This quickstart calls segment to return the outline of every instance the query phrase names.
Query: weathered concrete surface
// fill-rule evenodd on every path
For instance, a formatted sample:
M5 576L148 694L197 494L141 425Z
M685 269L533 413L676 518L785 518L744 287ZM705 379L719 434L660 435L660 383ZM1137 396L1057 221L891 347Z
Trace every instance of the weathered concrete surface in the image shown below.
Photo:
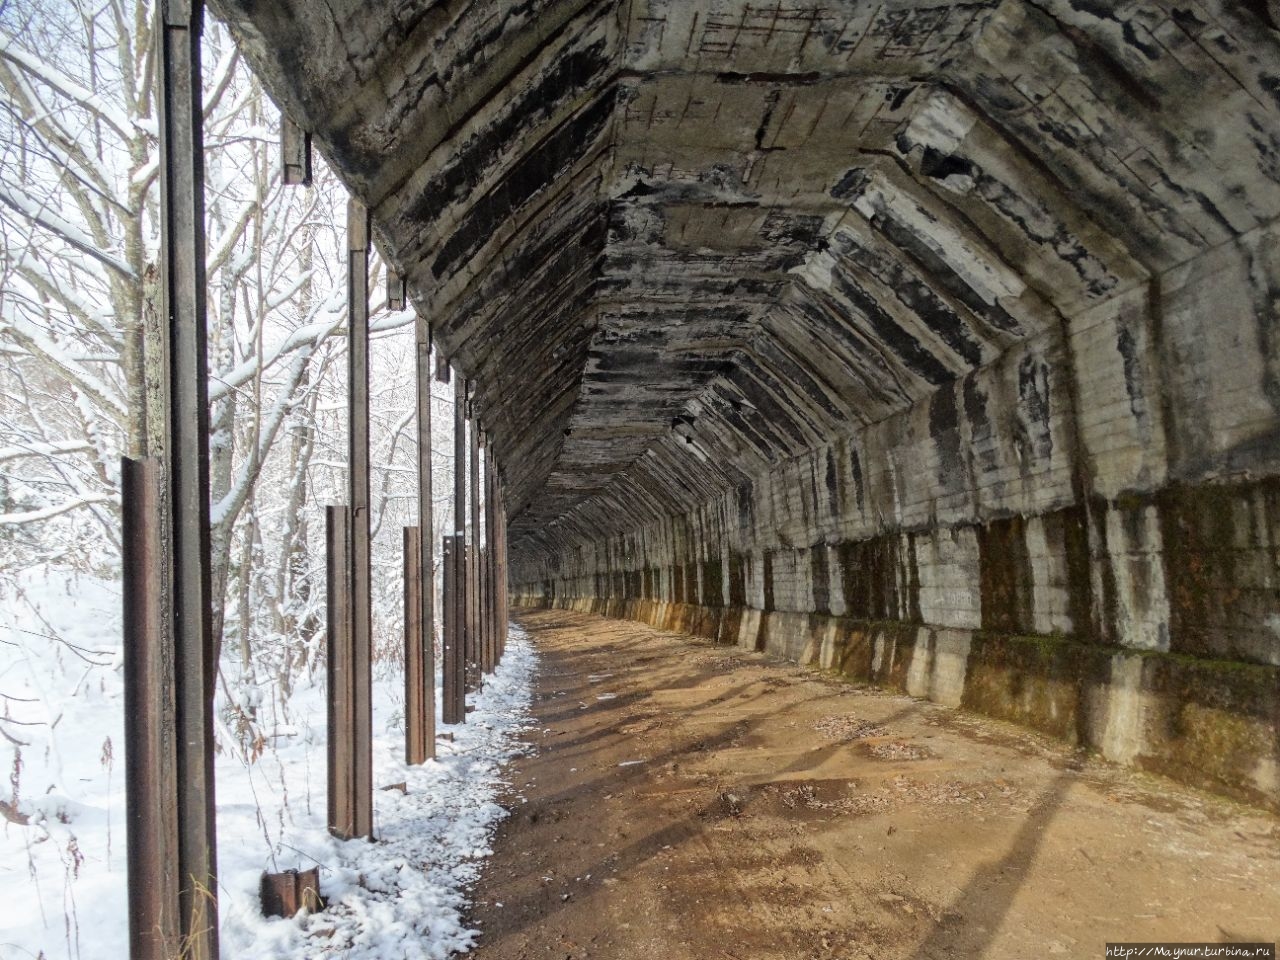
M1103 734L1112 755L1139 760L1152 742L1196 749L1171 765L1192 770L1229 742L1222 784L1280 801L1276 716L1280 626L1280 14L1274 0L792 0L405 0L395 3L211 0L272 92L372 211L380 243L451 359L479 383L476 404L510 494L512 581L531 604L691 604L746 623L832 617L994 637L984 650L1034 635L1088 654L1054 655L1054 681L1080 698L1101 684L1143 702L1239 669L1241 687L1151 739ZM1254 704L1235 731L1203 724L1243 703ZM1036 662L1021 654L1004 669L1014 690Z
M1280 930L1280 833L1275 818L1097 762L1016 728L764 661L761 656L665 635L643 626L556 611L524 615L541 651L531 755L516 761L510 809L476 892L473 917L483 931L475 960L1011 960L1101 957L1106 940L1273 941Z
M265 83L372 210L385 252L407 278L442 347L481 386L478 406L511 482L515 531L531 550L546 525L581 504L579 534L595 535L604 517L614 529L685 506L856 425L880 422L1028 340L1044 340L1035 356L1056 367L1065 337L1115 314L1099 307L1156 290L1165 326L1177 326L1178 298L1204 255L1275 220L1280 207L1280 44L1267 4L978 0L751 4L738 0L409 0L393 3L215 0ZM1275 269L1257 237L1233 284L1210 296L1258 336ZM1239 384L1263 418L1272 414L1262 364ZM1130 330L1130 384L1142 397L1144 330ZM1188 373L1195 401L1213 384L1213 350ZM1231 449L1257 435L1258 421L1228 409L1240 435L1221 438ZM1160 430L1159 409L1130 428ZM1130 464L1113 486L1142 485Z

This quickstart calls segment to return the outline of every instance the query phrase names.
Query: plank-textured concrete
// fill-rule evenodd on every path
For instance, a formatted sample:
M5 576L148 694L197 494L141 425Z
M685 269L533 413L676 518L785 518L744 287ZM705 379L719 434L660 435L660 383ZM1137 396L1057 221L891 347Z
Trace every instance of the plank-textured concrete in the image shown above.
M1274 0L768 0L408 0L392 3L215 0L265 84L371 210L378 238L447 355L478 384L476 407L509 490L513 582L525 602L585 606L694 629L798 657L848 658L864 676L904 669L902 683L1094 745L1110 756L1280 806L1280 564L1280 5Z

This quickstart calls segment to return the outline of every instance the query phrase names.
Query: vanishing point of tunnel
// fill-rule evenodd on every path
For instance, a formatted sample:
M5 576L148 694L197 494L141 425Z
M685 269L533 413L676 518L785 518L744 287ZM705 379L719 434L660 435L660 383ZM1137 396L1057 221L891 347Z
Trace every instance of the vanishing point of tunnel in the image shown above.
M625 619L792 661L980 718L1020 725L1117 765L1274 813L1280 805L1280 2L1260 0L410 0L393 3L211 0L270 92L371 212L377 247L403 278L441 353L476 385L473 407L506 484L513 603Z

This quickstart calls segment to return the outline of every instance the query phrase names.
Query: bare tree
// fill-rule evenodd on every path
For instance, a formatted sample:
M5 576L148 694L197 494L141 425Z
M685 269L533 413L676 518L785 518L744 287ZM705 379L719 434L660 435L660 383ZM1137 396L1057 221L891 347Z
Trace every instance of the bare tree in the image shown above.
M158 455L163 439L160 391L162 321L157 308L158 202L151 4L143 0L0 0L0 470L0 574L44 561L115 572L119 548L119 456ZM297 670L314 661L322 602L321 505L345 489L345 191L319 160L310 189L283 186L279 169L278 116L218 23L205 29L205 161L210 389L211 532L215 638L227 635L234 675L223 685L240 714L252 721L255 687L281 681L286 692ZM399 526L415 522L416 500L412 313L375 314L374 523L381 560L375 572L385 637L393 638L400 613ZM443 451L436 468L446 479L451 467ZM379 287L383 269L375 257L372 289ZM442 408L435 423L451 422Z

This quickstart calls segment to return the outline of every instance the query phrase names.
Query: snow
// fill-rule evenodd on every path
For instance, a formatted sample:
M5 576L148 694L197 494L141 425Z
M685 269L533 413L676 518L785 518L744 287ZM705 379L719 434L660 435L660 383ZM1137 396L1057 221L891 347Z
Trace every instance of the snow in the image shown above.
M310 684L303 676L285 702L274 687L263 692L258 710L265 741L252 764L225 725L219 730L225 748L217 760L218 835L222 954L223 960L297 960L338 956L355 960L440 960L472 946L478 934L464 922L468 891L489 851L493 828L507 813L498 803L505 763L525 749L519 735L528 723L529 689L535 658L528 640L514 628L504 662L479 695L465 725L437 729L454 732L455 740L438 742L438 759L414 768L403 763L403 675L384 664L374 686L375 842L334 840L325 829L325 739L323 669ZM18 811L31 821L25 827L0 819L0 957L78 960L114 960L127 955L119 588L116 582L38 568L3 586L0 601L0 757L7 780L20 750L16 789L0 791L6 804L18 795ZM257 901L260 873L320 864L324 911L287 920L262 918ZM407 793L377 788L403 782Z

